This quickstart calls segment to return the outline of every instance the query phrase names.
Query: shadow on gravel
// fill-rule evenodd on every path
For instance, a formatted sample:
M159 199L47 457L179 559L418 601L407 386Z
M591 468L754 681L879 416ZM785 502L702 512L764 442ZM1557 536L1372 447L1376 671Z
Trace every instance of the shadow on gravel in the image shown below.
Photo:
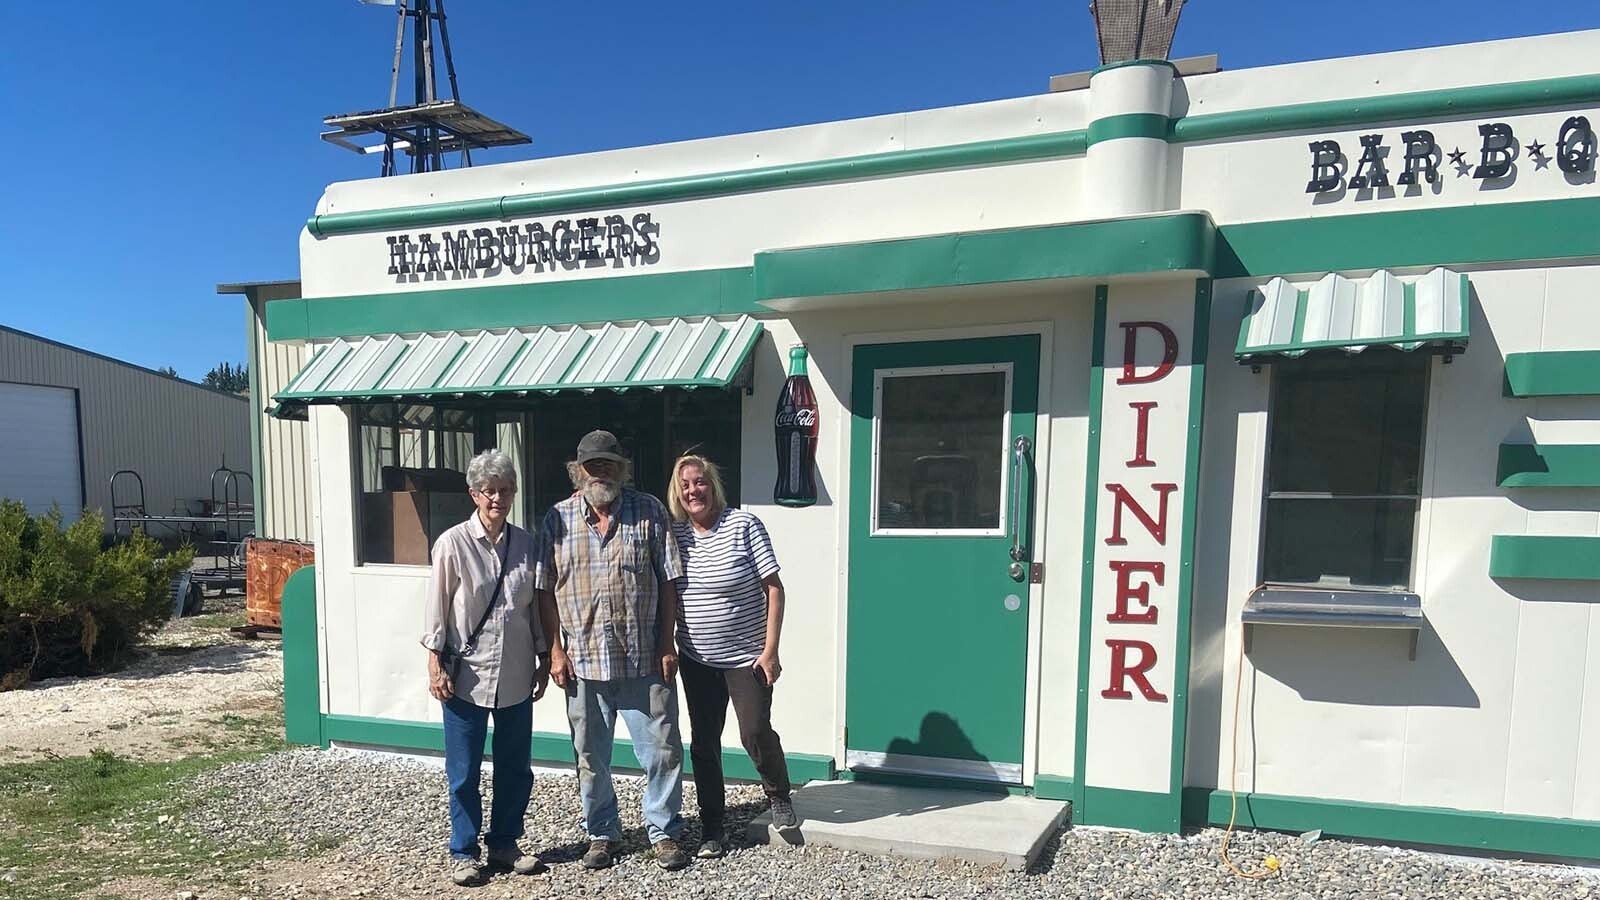
M761 845L753 844L747 839L746 831L750 821L767 810L767 804L763 801L730 804L725 808L724 841L728 849L741 849ZM542 849L538 855L549 864L577 862L588 849L588 841L584 840ZM624 829L623 838L617 857L646 854L652 849L645 826ZM692 854L703 838L702 824L699 817L684 817L685 827L680 836L680 843Z
M1046 874L1053 870L1055 861L1061 846L1063 836L1070 831L1070 826L1064 824L1053 833L1048 839L1033 862L1025 869L1025 873L1030 876Z

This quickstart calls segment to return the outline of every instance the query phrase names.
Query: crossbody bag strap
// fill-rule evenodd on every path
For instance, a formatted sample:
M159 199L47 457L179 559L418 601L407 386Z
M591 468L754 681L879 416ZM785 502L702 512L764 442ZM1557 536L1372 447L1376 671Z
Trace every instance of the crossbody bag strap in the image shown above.
M508 566L509 554L509 546L513 537L508 525L505 534L505 546L500 556L500 566L494 592L483 613L463 644L461 656L469 655L475 646L475 642L497 604L502 591Z

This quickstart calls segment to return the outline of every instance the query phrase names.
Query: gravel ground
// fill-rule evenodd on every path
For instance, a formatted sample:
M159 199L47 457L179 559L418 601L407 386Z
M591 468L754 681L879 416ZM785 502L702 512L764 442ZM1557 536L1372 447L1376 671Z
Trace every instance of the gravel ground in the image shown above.
M638 817L639 781L619 778L627 848L614 870L591 874L574 863L584 844L575 779L570 775L538 774L524 847L542 853L554 866L550 876L499 876L487 887L464 891L446 883L444 775L439 765L347 751L298 750L217 771L190 785L176 827L242 846L279 842L291 847L290 861L260 864L243 875L248 896L317 898L374 896L395 898L572 896L765 898L908 897L1167 898L1278 897L1303 900L1447 898L1454 900L1527 898L1600 899L1600 872L1591 869L1462 858L1324 839L1311 844L1289 835L1236 834L1235 860L1258 863L1269 851L1282 859L1282 877L1260 882L1241 882L1224 873L1214 854L1222 833L1216 828L1185 836L1146 835L1098 829L1064 830L1031 872L1013 873L961 863L882 858L817 847L738 846L722 860L697 861L684 873L666 873L654 866ZM743 835L742 824L762 810L758 787L742 786L729 794L730 834ZM127 894L172 897L172 885ZM692 785L686 785L685 810L694 810ZM199 897L229 896L198 887ZM697 822L691 817L689 840L697 838Z

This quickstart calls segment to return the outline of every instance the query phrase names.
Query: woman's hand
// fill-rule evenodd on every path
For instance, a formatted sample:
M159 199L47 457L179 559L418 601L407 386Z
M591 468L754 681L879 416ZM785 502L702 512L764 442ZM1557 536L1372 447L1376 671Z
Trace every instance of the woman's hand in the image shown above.
M431 695L437 700L444 702L449 700L454 696L453 685L448 675L444 672L436 653L430 652L428 661L429 689Z
M569 657L560 646L551 649L550 678L560 689L567 690L574 677Z
M663 681L670 687L676 677L679 667L679 659L675 648L667 648L662 650L660 654L661 670Z
M761 655L753 665L759 679L766 685L770 687L779 679L782 669L776 652L769 652Z

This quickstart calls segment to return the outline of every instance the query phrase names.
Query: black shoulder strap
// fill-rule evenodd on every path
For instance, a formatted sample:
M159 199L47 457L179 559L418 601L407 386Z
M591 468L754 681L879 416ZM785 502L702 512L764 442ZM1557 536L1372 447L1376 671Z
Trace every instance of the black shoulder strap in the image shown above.
M466 639L462 651L463 656L470 654L477 639L498 602L503 586L508 566L509 548L514 535L508 522L504 527L505 544L500 555L500 566L494 592L478 621Z

